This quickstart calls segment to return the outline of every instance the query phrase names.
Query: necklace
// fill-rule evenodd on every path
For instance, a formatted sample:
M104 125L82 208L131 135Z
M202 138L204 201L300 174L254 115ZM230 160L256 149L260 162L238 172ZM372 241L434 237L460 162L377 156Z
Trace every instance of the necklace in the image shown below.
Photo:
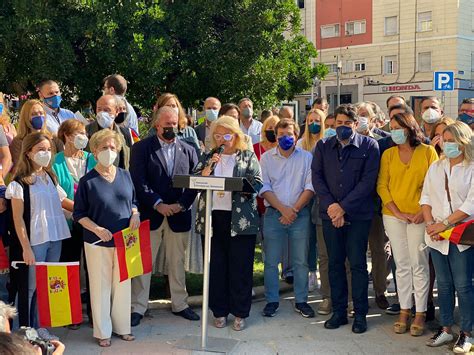
M103 178L109 182L112 182L114 180L116 171L115 168L112 171L108 172L103 172L96 168L96 170Z

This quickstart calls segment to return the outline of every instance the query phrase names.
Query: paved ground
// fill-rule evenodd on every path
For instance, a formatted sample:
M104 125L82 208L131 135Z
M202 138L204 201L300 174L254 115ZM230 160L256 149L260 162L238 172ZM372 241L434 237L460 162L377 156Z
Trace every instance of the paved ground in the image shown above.
M277 316L273 318L262 317L260 313L265 304L262 300L255 300L245 331L235 332L231 328L217 329L210 324L209 329L209 336L218 338L235 339L240 341L231 354L376 354L452 354L451 347L446 346L434 349L426 347L424 344L430 333L418 338L413 337L408 334L400 335L393 334L392 327L395 317L386 315L377 309L372 297L370 301L369 329L365 334L357 335L352 333L350 324L337 330L326 330L323 326L324 321L330 317L318 315L312 319L305 319L294 311L292 294L288 293L283 296ZM132 329L137 338L136 342L125 342L117 338L113 338L111 347L107 349L99 348L92 336L92 329L86 325L79 330L74 331L63 328L54 330L55 334L59 335L66 345L68 354L200 354L205 352L194 352L177 348L175 344L188 335L201 335L201 322L190 322L175 316L165 309L151 310L151 315L143 320L140 326ZM310 303L316 308L321 299L315 291L310 298ZM429 326L435 327L436 323Z

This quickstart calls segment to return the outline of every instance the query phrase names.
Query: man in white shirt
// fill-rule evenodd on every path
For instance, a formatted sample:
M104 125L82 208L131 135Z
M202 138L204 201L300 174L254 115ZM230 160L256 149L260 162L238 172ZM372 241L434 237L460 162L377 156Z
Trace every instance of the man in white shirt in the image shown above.
M254 119L253 118L253 102L248 98L244 98L240 100L238 105L240 110L240 127L242 131L246 134L251 137L253 145L261 141L261 135L262 123Z

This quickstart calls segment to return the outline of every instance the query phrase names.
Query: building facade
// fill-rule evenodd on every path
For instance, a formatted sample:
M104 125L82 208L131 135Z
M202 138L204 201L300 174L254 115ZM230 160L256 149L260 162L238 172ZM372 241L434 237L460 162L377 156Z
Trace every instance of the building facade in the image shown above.
M415 110L419 118L419 101L424 96L439 96L443 101L445 113L456 118L459 103L466 97L474 97L474 1L470 0L334 0L315 0L313 5L316 40L318 55L317 61L328 65L330 73L317 86L318 95L328 98L332 112L337 103L337 77L339 72L341 103L355 103L359 101L373 101L385 109L387 97L394 94L403 95ZM433 71L455 71L455 86L454 91L441 92L433 90ZM310 101L309 94L305 94L297 99L306 104ZM310 41L315 37L307 37Z

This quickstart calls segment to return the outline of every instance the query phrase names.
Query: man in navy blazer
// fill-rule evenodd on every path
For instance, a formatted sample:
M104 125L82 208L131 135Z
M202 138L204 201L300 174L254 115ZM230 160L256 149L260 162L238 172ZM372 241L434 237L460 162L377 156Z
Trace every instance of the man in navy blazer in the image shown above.
M173 313L190 320L199 320L199 316L188 307L187 300L188 295L186 290L184 261L186 248L191 228L191 212L190 208L196 198L196 190L173 188L172 181L174 175L187 175L191 174L198 161L196 151L189 145L177 139L176 135L178 128L178 115L173 109L165 106L156 111L153 116L153 125L158 133L133 144L130 162L130 171L139 203L142 220L150 219L150 235L152 250L152 259L154 264L161 242L165 248L165 255L168 272ZM132 326L138 325L148 306L151 273L132 279L132 311L131 320Z

